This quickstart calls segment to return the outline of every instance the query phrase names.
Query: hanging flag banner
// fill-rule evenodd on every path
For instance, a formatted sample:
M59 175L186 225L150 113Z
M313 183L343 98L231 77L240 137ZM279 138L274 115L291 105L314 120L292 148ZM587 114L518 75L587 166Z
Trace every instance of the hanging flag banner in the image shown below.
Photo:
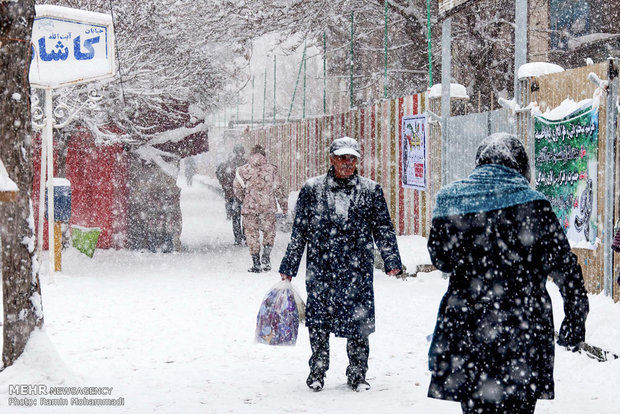
M426 191L426 141L428 128L426 115L404 116L402 122L401 150L402 158L402 187Z
M537 115L534 122L535 134L535 188L547 196L572 246L579 248L595 249L597 233L597 182L598 160L598 108L592 106L592 100L586 100L576 110L559 120L553 120Z
M45 88L54 88L102 79L114 76L115 72L113 23L110 15L59 6L47 5L37 5L35 19L33 24L32 35L31 65L29 74L30 86Z

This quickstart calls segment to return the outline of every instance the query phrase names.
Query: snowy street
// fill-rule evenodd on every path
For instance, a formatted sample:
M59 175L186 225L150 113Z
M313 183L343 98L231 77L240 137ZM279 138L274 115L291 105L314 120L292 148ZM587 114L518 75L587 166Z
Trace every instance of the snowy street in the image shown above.
M41 272L45 321L43 332L35 332L22 358L0 374L0 413L22 413L306 413L446 413L460 413L460 404L426 398L430 375L427 369L428 336L432 333L439 303L447 284L439 272L423 273L403 281L375 271L377 332L371 335L368 379L373 389L359 394L346 387L346 340L331 338L331 362L323 392L314 392L305 387L310 349L307 330L301 327L295 347L272 347L254 343L255 318L264 294L280 280L277 270L290 234L278 232L272 257L274 271L256 274L246 272L251 260L246 247L234 247L231 222L225 220L224 200L212 189L217 181L201 176L195 178L193 187L187 187L184 179L179 179L183 215L182 252L168 254L119 250L97 250L92 260L72 248L63 253L63 270L50 285L46 261ZM556 400L538 402L536 413L617 413L620 406L620 360L601 363L556 347L555 373ZM8 387L17 384L42 384L48 387L113 387L110 393L97 398L122 398L122 407L64 406L40 406L42 395L12 396ZM590 313L587 324L586 341L620 354L620 306L604 295L590 296ZM404 235L398 239L403 262L411 272L419 264L429 263L425 238ZM556 330L563 316L561 296L550 282ZM306 298L303 269L292 283ZM37 407L24 407L9 403L14 398L35 400ZM67 395L66 399L88 397L92 395ZM44 395L49 401L60 396Z

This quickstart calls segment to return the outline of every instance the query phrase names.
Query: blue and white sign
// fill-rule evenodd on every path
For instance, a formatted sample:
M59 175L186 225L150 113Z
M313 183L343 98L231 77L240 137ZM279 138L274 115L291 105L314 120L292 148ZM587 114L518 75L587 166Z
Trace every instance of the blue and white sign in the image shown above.
M113 22L111 15L58 6L48 5L36 5L36 13L32 33L32 58L29 76L30 83L32 87L53 88L113 77L115 73L114 44Z

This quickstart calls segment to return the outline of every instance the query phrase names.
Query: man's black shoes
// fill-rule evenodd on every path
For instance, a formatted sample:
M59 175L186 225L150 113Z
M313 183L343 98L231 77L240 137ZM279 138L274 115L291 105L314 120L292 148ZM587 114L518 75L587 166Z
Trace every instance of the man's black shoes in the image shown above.
M347 385L353 390L357 392L370 390L371 386L370 385L365 379L357 378L351 378L349 377L347 381Z
M323 389L324 383L324 376L319 374L315 374L311 373L308 377L306 381L307 386L311 389L315 391L320 391Z

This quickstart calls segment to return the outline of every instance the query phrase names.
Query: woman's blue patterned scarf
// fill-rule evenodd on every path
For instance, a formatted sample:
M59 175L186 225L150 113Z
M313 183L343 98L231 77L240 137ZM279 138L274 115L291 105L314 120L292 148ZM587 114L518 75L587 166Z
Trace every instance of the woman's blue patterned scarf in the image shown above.
M464 214L483 212L496 210L537 200L543 200L547 198L541 193L532 189L525 177L514 169L497 164L486 164L476 168L468 178L451 183L440 190L432 216L433 218Z

